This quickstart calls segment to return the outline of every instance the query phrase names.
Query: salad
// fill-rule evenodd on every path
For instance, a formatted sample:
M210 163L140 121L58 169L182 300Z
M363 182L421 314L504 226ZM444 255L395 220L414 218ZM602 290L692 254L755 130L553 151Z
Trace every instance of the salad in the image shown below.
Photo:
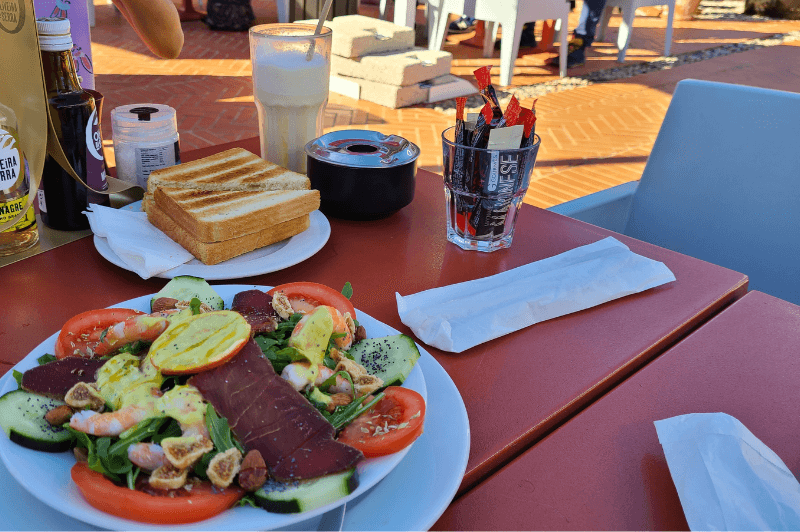
M304 512L346 496L358 487L358 466L366 458L386 455L406 448L422 433L426 403L415 391L400 386L420 356L412 339L402 335L368 339L349 300L352 290L348 283L342 293L315 283L291 283L266 292L250 290L236 294L230 309L224 309L222 300L202 278L175 278L152 299L150 314L124 309L104 309L81 314L68 321L61 330L53 354L41 357L39 366L15 375L20 388L0 397L0 425L12 441L33 449L52 452L72 450L78 459L70 472L72 479L90 505L116 516L152 523L187 523L206 519L236 505L259 506L271 512Z

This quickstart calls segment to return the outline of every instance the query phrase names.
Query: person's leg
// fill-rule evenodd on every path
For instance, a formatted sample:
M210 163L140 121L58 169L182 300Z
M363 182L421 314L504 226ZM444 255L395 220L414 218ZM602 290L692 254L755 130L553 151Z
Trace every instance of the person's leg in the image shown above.
M597 25L601 17L607 0L584 0L584 1L578 24L573 33L576 38L582 38L584 46L590 46L594 40Z
M567 67L571 68L583 65L586 61L585 56L585 49L593 43L595 37L597 25L601 17L607 0L584 0L578 24L573 32L573 38L569 43L569 47L567 59ZM558 58L556 57L546 63L552 66L558 66Z

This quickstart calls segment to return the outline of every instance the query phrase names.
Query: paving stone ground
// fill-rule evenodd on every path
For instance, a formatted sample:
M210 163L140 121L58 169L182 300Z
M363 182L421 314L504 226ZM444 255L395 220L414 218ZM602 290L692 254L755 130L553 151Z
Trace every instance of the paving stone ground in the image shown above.
M596 83L542 95L537 101L537 131L543 140L526 202L543 208L639 178L678 80L689 78L711 80L798 92L800 88L800 42L796 41L732 54L610 82ZM210 31L201 21L183 23L186 44L178 60L159 60L150 53L107 0L95 0L97 23L92 33L96 86L105 96L103 126L107 156L112 163L110 111L116 106L132 103L164 103L176 107L183 151L258 135L256 111L253 103L247 33ZM441 131L453 124L453 113L420 106L396 110L332 94L326 112L325 130L361 128L402 135L421 147L420 167L441 173ZM672 55L711 49L725 45L800 31L800 22L745 18L741 20L710 20L674 21ZM657 60L663 55L666 19L658 16L637 16L625 65ZM543 64L557 52L534 53L523 49L516 64L510 91L559 80L555 70ZM615 42L620 16L613 15L605 43L595 43L584 66L569 71L569 76L584 77L617 66ZM444 48L454 54L452 73L470 78L473 69L488 63L495 66L494 73L499 75L499 56L484 60L479 50L460 43L471 35L449 37ZM274 6L265 0L253 0L253 7L260 22L277 21ZM569 29L575 28L580 6L570 16ZM363 14L376 15L375 6L362 5ZM420 9L419 23L425 19ZM532 97L522 103L531 105Z

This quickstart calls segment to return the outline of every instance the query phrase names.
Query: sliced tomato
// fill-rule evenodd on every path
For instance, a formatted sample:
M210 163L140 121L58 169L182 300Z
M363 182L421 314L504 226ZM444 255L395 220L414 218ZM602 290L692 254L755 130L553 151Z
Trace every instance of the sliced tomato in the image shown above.
M351 422L339 435L338 440L362 451L365 457L374 457L386 455L402 450L413 442L422 434L425 415L425 402L420 394L407 388L390 386L384 390L385 397L372 408Z
M355 309L349 299L339 292L325 285L311 282L296 282L277 286L266 293L272 296L275 292L280 291L286 295L294 309L307 312L318 306L323 305L334 307L343 315L347 312L356 320L356 314Z
M73 356L79 356L90 357L99 342L102 332L109 327L123 321L132 316L144 313L136 310L121 308L109 308L89 311L76 315L65 323L57 339L55 347L55 355L58 359Z
M172 490L166 495L155 495L117 485L100 473L93 470L84 462L78 462L71 468L71 477L89 504L101 511L123 518L141 522L160 524L179 524L196 522L210 518L233 506L244 495L244 490L235 485L224 489L215 488L210 482L194 484L191 489Z

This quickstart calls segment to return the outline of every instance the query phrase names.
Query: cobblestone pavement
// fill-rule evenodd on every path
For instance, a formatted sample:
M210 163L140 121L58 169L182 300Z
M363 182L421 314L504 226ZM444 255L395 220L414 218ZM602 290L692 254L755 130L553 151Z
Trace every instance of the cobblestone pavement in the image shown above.
M800 87L800 21L784 21L742 15L742 0L704 0L694 20L675 21L671 57L663 57L665 17L637 15L625 64L616 63L616 35L620 16L612 16L606 42L596 43L589 52L586 65L570 71L570 78L559 79L555 70L543 64L557 52L534 53L523 49L516 63L512 85L501 90L504 101L514 94L527 106L537 100L537 130L543 141L526 202L543 208L639 178L659 128L676 82L686 78L704 79L794 91ZM95 0L97 23L93 31L93 50L97 89L105 94L103 126L108 158L112 162L110 110L119 105L150 102L163 103L176 107L183 151L258 135L257 118L253 102L247 33L212 32L200 21L183 23L186 42L180 59L165 61L152 56L117 12L103 0ZM453 123L452 105L420 106L396 110L332 94L326 112L325 129L368 129L401 135L421 146L420 167L441 172L441 131ZM485 64L499 66L499 55L484 60L479 49L466 46L463 41L472 35L449 36L444 49L454 53L452 73L470 79L474 69ZM252 0L259 22L276 21L274 7L265 0ZM570 16L569 29L575 26L581 2ZM374 16L376 7L364 5L361 12ZM473 97L469 104L476 107L480 101ZM420 10L417 22L425 20Z

